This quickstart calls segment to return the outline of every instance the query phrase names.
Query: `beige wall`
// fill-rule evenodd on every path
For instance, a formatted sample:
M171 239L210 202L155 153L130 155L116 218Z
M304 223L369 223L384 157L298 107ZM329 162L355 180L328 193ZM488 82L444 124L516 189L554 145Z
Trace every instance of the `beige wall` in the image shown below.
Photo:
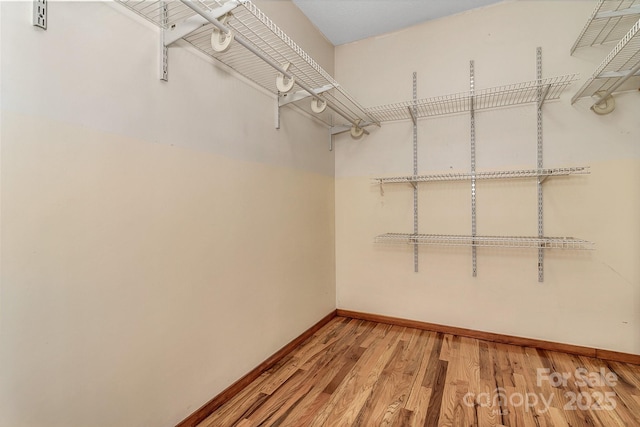
M568 51L593 9L595 2L555 1L514 1L430 22L406 30L336 47L336 78L366 106L411 100L412 71L418 72L418 97L424 98L469 90L469 60L475 60L476 89L534 80L536 76L535 48L543 47L543 73L545 77L578 72L582 76L559 101L547 104L544 110L544 160L547 167L591 165L592 175L551 179L544 183L545 234L549 236L573 236L596 242L595 251L585 252L551 250L545 251L545 282L537 283L537 251L478 248L478 278L471 277L471 248L420 247L420 273L413 273L412 246L373 245L374 236L388 232L412 232L412 187L408 185L386 185L384 197L369 178L379 176L407 175L412 173L412 142L410 122L387 123L359 142L340 137L336 144L336 213L337 307L461 327L640 354L640 224L640 144L640 92L629 92L615 96L619 107L609 116L596 116L585 99L571 107L570 98L610 49L583 49L571 58ZM500 170L536 167L536 113L533 105L477 113L477 170ZM477 215L478 235L537 235L536 185L533 181L478 182ZM469 115L464 114L423 120L419 123L419 173L468 171L470 166ZM470 183L420 184L419 215L421 233L471 234Z
M49 3L50 25L46 33L30 26L30 2L1 3L2 102L1 143L2 211L0 313L0 423L1 427L80 426L172 426L335 308L334 200L333 155L327 149L327 130L292 110L283 110L281 131L274 130L274 98L221 70L189 48L171 48L169 83L156 79L157 30L118 5L109 3ZM314 31L290 2L278 2L287 32L304 36L301 44L332 72L333 48Z

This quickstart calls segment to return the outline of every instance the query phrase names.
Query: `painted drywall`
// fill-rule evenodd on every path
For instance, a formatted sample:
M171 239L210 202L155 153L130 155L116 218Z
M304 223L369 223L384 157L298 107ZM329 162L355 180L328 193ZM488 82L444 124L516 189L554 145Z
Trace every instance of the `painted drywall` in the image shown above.
M412 73L417 71L419 99L469 90L469 60L474 60L476 90L536 79L536 46L543 48L543 77L580 73L580 79L557 101L544 106L544 165L550 167L591 165L591 175L548 179L544 184L544 231L547 236L572 236L595 242L595 250L586 252L546 250L544 283L537 282L537 250L478 248L478 276L473 278L470 247L419 247L419 273L413 272L413 246L373 244L374 236L389 232L413 232L413 193L411 185L385 185L383 196L369 178L412 174L412 126L410 121L386 123L358 142L340 137L336 143L336 213L337 307L447 325L640 354L640 211L640 101L640 93L636 91L616 95L617 109L607 117L590 112L588 99L571 105L569 100L612 47L582 49L570 57L569 50L595 6L595 2L557 1L513 1L427 23L406 30L336 47L336 78L367 107L412 99ZM536 110L532 105L476 113L477 170L504 170L536 167ZM477 183L477 232L481 235L537 235L537 201L535 181L511 180ZM469 172L470 168L470 121L468 113L422 120L418 127L419 173ZM419 185L419 233L471 234L471 187L469 181Z
M1 2L1 175L2 179L0 317L0 423L1 427L72 426L173 426L335 308L334 199L334 158L327 148L327 130L294 111L283 109L280 131L274 128L274 98L218 67L191 48L170 48L169 83L157 80L157 29L116 3L49 2L49 30L43 31L30 26L30 2ZM277 2L284 27L331 72L334 48L321 38L290 2Z

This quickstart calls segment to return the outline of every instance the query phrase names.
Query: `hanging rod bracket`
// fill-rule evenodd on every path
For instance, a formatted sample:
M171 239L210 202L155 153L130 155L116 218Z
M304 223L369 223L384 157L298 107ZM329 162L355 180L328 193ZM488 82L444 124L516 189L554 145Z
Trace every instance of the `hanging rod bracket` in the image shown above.
M335 125L330 128L331 135L342 134L340 133L350 132L353 126L351 125ZM369 134L369 133L365 128L369 126L376 124L372 122L365 122L358 125L358 127L363 128L365 134Z
M312 97L312 95L306 91L302 90L291 93L280 93L279 98L279 106L283 106L291 103L299 101L303 99ZM316 94L320 94L325 92L333 88L333 85L328 84L319 88L314 89Z
M331 127L330 131L331 135L335 135L347 132L349 132L351 128L351 125L335 125Z
M236 0L230 0L222 6L206 11L202 11L202 15L195 15L178 24L174 25L167 29L163 29L165 39L164 41L166 47L174 43L178 40L190 34L210 22L208 18L218 20L239 6L241 4Z

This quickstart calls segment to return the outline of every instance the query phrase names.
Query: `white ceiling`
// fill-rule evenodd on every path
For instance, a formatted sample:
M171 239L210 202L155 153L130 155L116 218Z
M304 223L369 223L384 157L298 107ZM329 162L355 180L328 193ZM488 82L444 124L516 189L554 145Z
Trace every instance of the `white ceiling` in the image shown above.
M500 0L292 0L323 34L335 45L339 45L405 28L426 21L499 2Z

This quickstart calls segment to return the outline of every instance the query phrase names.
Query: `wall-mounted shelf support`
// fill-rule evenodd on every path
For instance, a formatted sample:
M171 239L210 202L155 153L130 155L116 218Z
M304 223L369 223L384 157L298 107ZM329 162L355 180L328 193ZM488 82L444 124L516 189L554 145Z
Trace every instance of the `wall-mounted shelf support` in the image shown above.
M541 109L544 104L545 101L550 90L550 85L544 85L542 89L542 92L540 98L537 103L538 110L539 109Z
M547 92L548 94L548 87L545 88L542 84L542 48L537 46L536 53L536 72L538 84L537 119L537 166L538 170L543 170L543 121L542 106ZM544 235L543 224L543 180L538 176L537 183L537 205L538 237L542 239ZM542 246L538 250L538 281L541 283L544 279L544 252Z
M472 237L475 237L477 233L477 226L476 215L477 211L476 204L476 140L475 113L475 84L474 61L470 60L470 90L469 94L470 114L470 148L471 154L470 158L471 170L471 227ZM472 276L477 278L477 252L476 245L472 244Z
M413 107L407 107L408 110L411 118L414 125L417 125L417 119L416 114L414 111L416 108L415 104Z
M160 33L159 54L159 79L162 81L168 81L168 48L166 42L166 30L162 29ZM168 7L165 1L161 1L161 13L163 25L166 25L168 20Z
M32 25L45 30L47 29L48 15L48 7L47 0L33 0L32 5Z
M209 23L210 21L202 15L194 15L181 22L173 24L167 27L163 27L163 31L165 39L165 46L168 46L185 37ZM241 4L235 0L230 0L222 5L208 10L203 10L203 14L212 19L219 20Z
M413 173L415 176L418 172L418 132L416 116L417 116L417 73L413 71L412 86L412 93L413 105L410 110L411 115L413 119L413 126L412 130L413 140ZM413 231L415 235L419 232L418 203L418 196L419 196L417 183L413 181ZM419 252L418 245L414 243L414 272L419 272Z
M596 15L596 19L603 19L608 18L621 17L631 15L640 15L640 5L636 5L627 8L613 11L604 12L600 12Z
M313 100L312 96L306 91L298 91L294 93L280 93L278 100L278 104L280 107L305 99ZM325 85L325 86L313 89L319 95L333 88L331 85Z

